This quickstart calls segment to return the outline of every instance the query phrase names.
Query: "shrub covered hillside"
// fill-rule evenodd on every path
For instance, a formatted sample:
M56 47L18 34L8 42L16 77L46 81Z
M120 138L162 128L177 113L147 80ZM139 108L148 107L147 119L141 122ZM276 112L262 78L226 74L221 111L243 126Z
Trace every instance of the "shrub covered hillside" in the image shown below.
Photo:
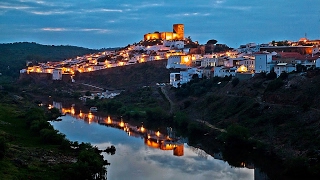
M320 96L319 92L320 84L320 70L311 70L305 75L297 74L284 74L277 78L271 74L256 76L248 80L239 81L234 79L230 80L218 78L208 79L195 79L190 83L182 85L179 89L175 89L176 102L179 106L182 112L187 113L190 119L203 120L219 128L228 129L233 125L237 125L248 130L250 139L256 140L263 144L269 153L274 153L287 163L288 166L287 173L294 175L299 172L308 173L312 175L320 175L320 133L319 129L320 121ZM299 164L299 167L290 167L291 164Z
M65 46L43 45L35 43L21 42L18 43L0 44L0 72L4 75L18 77L19 75L19 70L25 67L27 61L35 62L59 61L70 58L74 58L74 57L92 53L99 51L80 47L72 46Z

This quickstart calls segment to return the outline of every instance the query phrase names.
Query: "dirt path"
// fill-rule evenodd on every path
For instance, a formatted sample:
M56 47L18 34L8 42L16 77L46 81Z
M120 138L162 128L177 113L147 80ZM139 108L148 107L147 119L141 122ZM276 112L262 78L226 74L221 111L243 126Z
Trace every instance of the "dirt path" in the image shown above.
M226 130L224 129L218 128L211 124L206 121L200 120L201 119L196 119L196 121L204 124L212 129L218 130L218 131L222 132L226 132Z
M165 88L165 86L161 86L161 90L162 92L165 96L168 101L169 101L170 105L170 109L169 114L172 114L174 110L174 105L173 101L169 98L168 94Z
M172 114L174 112L174 108L175 104L174 103L170 98L168 95L167 90L166 91L165 86L161 86L161 90L162 92L165 96L168 101L169 101L170 105L170 109L169 113ZM196 119L196 121L203 124L212 129L218 130L218 131L222 132L226 132L226 130L224 129L218 128L211 124L206 121L200 120L201 119Z

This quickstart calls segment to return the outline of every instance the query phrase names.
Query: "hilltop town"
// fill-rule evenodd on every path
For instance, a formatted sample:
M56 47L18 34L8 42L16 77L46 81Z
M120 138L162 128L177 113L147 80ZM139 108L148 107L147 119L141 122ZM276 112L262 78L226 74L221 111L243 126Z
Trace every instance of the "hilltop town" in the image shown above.
M174 24L172 32L162 32L146 33L140 42L127 45L126 47L102 51L60 61L40 62L27 61L27 68L20 70L20 79L31 77L31 81L19 81L22 88L13 93L22 95L13 96L16 100L27 98L38 101L37 92L45 97L76 98L91 98L86 100L85 105L89 107L96 107L99 113L114 113L127 120L139 122L143 121L146 126L157 126L162 123L168 123L187 135L191 144L202 147L209 152L217 146L216 141L223 144L224 148L236 150L230 154L242 155L237 151L243 151L246 156L259 152L266 156L267 160L271 159L268 164L257 161L271 177L279 177L279 174L291 177L307 174L311 177L319 175L320 147L318 126L320 114L319 96L318 89L320 82L319 70L320 64L319 52L320 40L310 40L306 38L302 38L296 41L274 41L264 44L248 43L232 49L225 44L219 44L217 40L213 39L202 45L188 37L185 37L183 24ZM229 163L237 167L243 167L243 165L229 159ZM3 90L10 91L16 89L10 86L3 86ZM224 137L226 132L231 132L229 142ZM112 87L120 91L111 91L107 87ZM92 88L100 91L94 95ZM296 172L297 167L302 170Z
M137 43L130 44L125 47L110 51L104 51L68 59L58 62L43 62L39 63L27 62L27 67L21 70L19 74L30 74L39 73L49 75L51 80L57 81L61 80L75 82L74 76L78 73L88 73L121 66L126 66L153 61L166 60L166 69L172 69L176 70L169 75L167 83L174 87L178 87L185 83L189 82L195 75L201 78L223 77L228 76L236 77L240 79L248 79L259 73L267 73L274 71L278 78L283 72L288 73L295 71L301 71L320 66L319 50L320 40L310 40L306 38L302 38L297 41L274 41L264 44L248 43L237 48L230 48L224 44L218 44L217 40L211 39L206 44L202 45L188 37L184 37L184 24L173 24L173 32L160 32L148 33L143 36L143 40Z

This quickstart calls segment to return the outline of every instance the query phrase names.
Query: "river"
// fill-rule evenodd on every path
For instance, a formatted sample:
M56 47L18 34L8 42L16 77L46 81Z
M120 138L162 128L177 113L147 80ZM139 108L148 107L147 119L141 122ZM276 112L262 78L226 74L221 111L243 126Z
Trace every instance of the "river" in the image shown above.
M221 154L209 155L202 150L188 145L183 139L176 142L161 144L162 140L167 141L168 135L166 134L150 130L142 129L144 127L134 127L122 121L116 121L111 118L98 116L94 113L89 113L77 112L72 108L62 108L61 104L56 103L55 106L61 109L66 115L61 117L61 121L57 121L51 122L54 128L66 135L68 140L82 142L87 142L101 149L105 149L113 144L116 148L116 153L112 155L104 153L104 158L112 164L106 168L108 172L107 177L111 180L149 180L172 179L179 180L192 179L203 180L214 179L231 180L229 179L246 180L255 179L255 171L253 166L246 168L231 167L227 162L222 160ZM147 137L141 131L149 133Z

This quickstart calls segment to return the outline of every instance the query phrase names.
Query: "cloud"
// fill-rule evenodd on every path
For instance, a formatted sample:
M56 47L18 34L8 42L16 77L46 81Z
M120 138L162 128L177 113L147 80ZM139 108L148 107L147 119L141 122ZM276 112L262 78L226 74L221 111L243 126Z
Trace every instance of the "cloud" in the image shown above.
M111 30L100 28L59 28L45 27L47 28L36 29L37 31L41 31L58 32L68 32L66 31L73 32L88 32L105 33L110 33L111 31Z
M95 13L98 12L120 12L121 13L125 10L117 9L113 9L99 8L100 9L95 9L81 10L83 12Z
M0 5L0 9L11 10L21 10L30 9L33 8L28 6L14 5Z
M61 15L71 13L75 13L72 11L64 11L58 10L55 10L51 11L30 11L28 12L36 15L59 15L59 14Z
M166 17L185 17L200 16L209 16L212 14L210 13L203 13L195 12L193 13L188 13L174 14L167 15Z
M223 8L228 9L235 10L246 11L251 10L252 7L250 6L227 6Z
M42 28L39 30L44 31L51 31L56 32L67 31L71 31L69 29L63 28Z

